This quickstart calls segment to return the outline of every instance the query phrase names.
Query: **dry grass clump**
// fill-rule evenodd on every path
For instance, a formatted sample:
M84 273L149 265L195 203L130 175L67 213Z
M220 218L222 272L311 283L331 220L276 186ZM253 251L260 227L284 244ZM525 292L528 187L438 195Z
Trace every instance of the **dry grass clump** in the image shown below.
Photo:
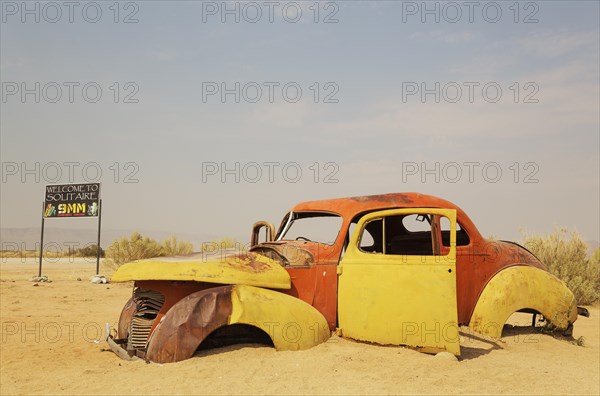
M124 263L136 260L154 257L178 255L191 254L193 247L191 242L180 241L174 236L160 243L148 237L144 237L138 232L134 232L130 238L124 237L114 241L111 244L106 250L106 257L110 259L117 267Z
M525 235L523 245L533 253L547 266L549 271L560 279L564 281L574 294L578 304L591 304L599 301L600 291L600 248L596 249L592 254L588 256L588 246L582 239L580 234L575 231L568 232L565 228L560 228L547 235L541 236L535 236Z

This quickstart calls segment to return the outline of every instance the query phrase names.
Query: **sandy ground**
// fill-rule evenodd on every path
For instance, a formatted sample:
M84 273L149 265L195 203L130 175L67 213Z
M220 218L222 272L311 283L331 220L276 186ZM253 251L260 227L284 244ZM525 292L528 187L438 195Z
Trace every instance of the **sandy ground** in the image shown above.
M401 347L388 347L359 343L334 337L325 343L306 351L278 352L270 347L244 344L205 351L186 361L163 365L121 361L102 342L97 343L107 321L115 327L121 308L131 294L131 284L94 285L88 281L95 271L95 263L81 261L45 263L44 272L53 282L35 285L28 280L38 272L34 260L5 259L0 264L0 320L1 324L0 365L0 394L324 394L600 394L600 313L597 307L590 308L591 318L580 318L575 325L574 339L584 336L584 346L525 328L506 329L504 337L495 344L464 333L460 361L448 361ZM530 315L512 317L510 323L530 320Z

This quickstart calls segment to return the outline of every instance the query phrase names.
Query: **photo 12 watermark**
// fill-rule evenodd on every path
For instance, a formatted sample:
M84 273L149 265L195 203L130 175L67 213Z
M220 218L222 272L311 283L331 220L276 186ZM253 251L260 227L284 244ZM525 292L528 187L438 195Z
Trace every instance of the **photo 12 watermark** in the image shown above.
M19 1L0 1L1 19L3 24L14 23L30 24L35 23L44 23L48 24L65 23L71 24L80 23L94 24L105 21L116 23L134 24L139 22L140 3L128 1Z
M470 161L458 162L452 161L450 162L402 162L401 169L401 175L402 183L412 182L431 183L489 183L493 184L498 183L504 180L509 180L514 183L535 184L539 183L538 175L540 168L536 162L513 162L509 164L502 164L492 161L488 162Z
M299 103L303 98L314 103L340 103L338 96L341 87L335 82L313 82L309 84L303 84L291 81L283 82L269 81L271 82L218 82L213 81L209 82L202 82L202 103Z
M24 82L9 81L1 83L1 97L2 103L97 103L140 103L138 96L140 88L136 82L112 82L108 84L104 84L92 81L80 82L76 81Z
M413 22L445 24L468 23L487 23L494 24L502 22L531 24L539 22L539 16L540 6L538 2L528 1L434 1L403 1L401 5L401 19L403 23Z
M538 95L540 88L538 83L534 82L513 82L509 85L491 81L482 82L472 81L454 82L456 81L444 82L412 82L402 82L401 94L403 103L415 102L426 103L497 103L502 101L507 102L532 104L536 104L540 102Z
M61 343L88 343L99 344L107 338L107 329L117 327L91 321L87 322L69 321L30 322L10 320L0 322L0 340L2 344L14 343L33 344L45 343L50 344ZM498 341L483 335L466 326L460 326L455 322L435 322L429 323L409 321L403 321L400 325L399 337L399 345L406 345L417 340L424 344L433 342L437 343L444 342L466 344L486 342L496 343ZM248 324L262 330L272 339L278 339L282 342L296 344L302 339L312 339L314 343L329 342L338 342L337 338L330 338L324 339L324 334L330 333L329 328L325 324L314 322L310 323L292 321L282 322L274 321L252 322ZM518 330L506 335L510 338L512 343L540 343L540 333L533 326L531 331L521 334ZM500 332L507 325L516 328L524 328L528 326L513 324L502 324L489 322L484 326L484 330L498 328ZM210 327L213 322L205 320L204 325Z
M140 168L137 162L130 161L122 162L114 162L107 164L101 164L97 162L81 162L77 161L57 162L25 162L3 161L1 165L2 183L42 183L46 184L66 182L71 183L81 180L88 182L95 182L132 183L139 183L139 174Z
M81 243L76 241L68 242L61 242L63 243L53 242L45 243L41 253L44 260L50 263L64 262L65 260L72 263L78 260L83 260L90 263L96 263L97 259L97 246L96 242ZM0 250L2 263L17 259L23 264L27 264L27 259L38 258L40 244L36 242L32 245L22 241L2 241ZM105 252L101 247L100 252L100 257L105 257Z
M24 343L28 344L37 343L47 343L52 344L60 342L73 343L78 343L82 342L98 344L106 339L105 329L105 325L95 322L84 322L67 321L61 322L53 321L44 323L37 321L33 322L17 321L2 321L0 326L1 332L1 340L2 344L11 343Z
M315 183L339 183L338 175L340 168L336 162L314 162L308 165L302 165L297 162L280 162L273 161L269 162L202 162L202 183L248 183L252 184L261 183L290 183L294 184L303 181L307 181Z
M214 22L225 23L244 23L248 24L265 23L274 23L279 22L293 24L304 22L334 24L339 23L339 14L340 8L337 2L333 1L255 1L202 1L202 23Z

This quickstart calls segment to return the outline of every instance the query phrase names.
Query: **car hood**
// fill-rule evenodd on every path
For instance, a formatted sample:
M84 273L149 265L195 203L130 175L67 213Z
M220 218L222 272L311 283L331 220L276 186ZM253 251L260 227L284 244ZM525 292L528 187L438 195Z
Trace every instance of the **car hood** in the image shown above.
M220 284L237 284L279 289L291 289L291 282L289 274L278 262L260 254L251 252L243 254L237 254L224 257L208 258L198 255L175 257L162 257L132 262L124 264L118 268L111 278L111 282L119 282L149 280L189 281L204 282Z

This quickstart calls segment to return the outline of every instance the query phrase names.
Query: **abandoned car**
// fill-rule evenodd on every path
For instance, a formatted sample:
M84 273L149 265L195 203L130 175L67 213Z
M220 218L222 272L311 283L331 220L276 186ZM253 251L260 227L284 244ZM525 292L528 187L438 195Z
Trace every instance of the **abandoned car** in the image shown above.
M192 357L197 350L211 340L229 337L263 337L278 350L296 350L309 348L327 340L333 331L347 338L387 345L404 345L429 353L444 351L460 356L459 326L465 326L486 337L499 338L511 313L525 312L540 316L553 328L569 333L579 313L572 291L525 248L514 243L484 239L465 212L447 200L417 193L390 194L314 201L298 204L285 215L278 229L268 222L256 222L252 230L250 247L244 252L214 259L204 256L157 258L123 264L113 275L112 282L133 281L133 295L123 308L115 334L106 337L111 349L124 358L140 357L153 362L177 362Z

